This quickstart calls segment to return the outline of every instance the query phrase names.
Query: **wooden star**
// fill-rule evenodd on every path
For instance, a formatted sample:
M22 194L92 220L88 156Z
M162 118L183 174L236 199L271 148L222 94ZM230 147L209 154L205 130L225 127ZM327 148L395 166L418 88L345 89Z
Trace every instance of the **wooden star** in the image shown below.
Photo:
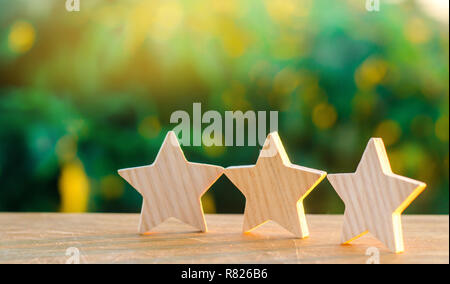
M326 172L307 168L291 164L277 132L269 133L255 166L246 166L230 167L225 169L225 174L246 197L243 231L248 232L270 220L273 220L292 233L297 237L302 238L307 237L309 234L302 201L326 176Z
M219 166L188 162L185 157L179 144L176 136L172 130L167 135L153 164L146 166L119 170L118 173L140 193L143 197L143 202L138 232L143 233L149 232L154 227L158 225L170 217L174 217L206 233L207 229L201 202L201 197L210 187L223 173L223 168Z
M401 222L401 214L408 206L426 187L425 183L397 175L392 172L382 138L372 138L369 142L355 173L337 174L331 174L327 177L345 204L344 222L341 239L342 243L348 243L370 231L392 251L396 253L404 251Z

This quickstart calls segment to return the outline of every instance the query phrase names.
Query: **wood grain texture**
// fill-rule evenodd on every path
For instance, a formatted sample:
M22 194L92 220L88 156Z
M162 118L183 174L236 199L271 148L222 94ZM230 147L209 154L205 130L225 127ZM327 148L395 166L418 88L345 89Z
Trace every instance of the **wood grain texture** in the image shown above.
M406 250L403 254L392 254L374 237L367 235L347 245L339 245L340 229L343 219L343 215L307 215L312 237L304 239L293 238L292 234L282 229L276 223L270 222L256 231L241 234L242 215L206 215L210 231L206 234L193 231L191 227L171 218L158 227L158 232L150 235L141 235L136 232L135 228L139 221L139 214L66 214L0 213L0 263L65 263L68 258L65 251L70 247L78 248L81 254L81 263L312 263L366 263L369 257L365 254L369 247L377 247L380 251L380 263L449 263L449 216L417 216L409 215L403 216L404 233Z
M225 174L244 195L246 199L244 218L243 231L248 232L255 229L266 222L272 220L276 222L299 238L307 237L309 233L303 206L303 199L326 177L326 172L307 168L291 164L277 132L269 133L255 166L238 166L230 167L225 169Z
M153 164L146 166L119 170L118 173L143 196L143 202L140 220L138 230L141 233L147 233L154 227L163 222L170 217L174 217L204 232L208 231L201 202L201 197L210 187L223 173L224 168L217 166L188 162L184 155L174 132L169 131Z
M328 178L336 191L345 204L344 222L341 239L342 243L348 243L368 232L370 232L386 245L390 250L396 253L404 251L401 220L401 214L404 210L426 187L425 183L397 175L392 172L382 139L373 137L369 142L355 173L345 174L329 174Z

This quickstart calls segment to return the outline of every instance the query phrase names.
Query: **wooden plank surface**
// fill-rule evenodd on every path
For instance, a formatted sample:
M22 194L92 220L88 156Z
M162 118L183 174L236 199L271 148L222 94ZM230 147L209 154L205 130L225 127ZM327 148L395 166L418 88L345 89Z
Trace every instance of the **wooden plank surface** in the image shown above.
M449 217L436 215L420 216L409 215L403 216L403 223L406 252L399 254L393 254L372 236L367 235L347 245L340 245L340 235L343 219L343 215L307 215L310 228L310 238L298 239L278 225L270 222L249 233L241 234L243 215L206 215L209 228L209 233L199 233L187 225L171 219L156 228L158 232L143 236L137 233L139 214L73 214L43 213L0 213L0 263L65 263L68 258L65 251L72 246L81 252L81 263L365 263L369 257L365 254L368 248L375 247L379 249L381 263L449 263Z

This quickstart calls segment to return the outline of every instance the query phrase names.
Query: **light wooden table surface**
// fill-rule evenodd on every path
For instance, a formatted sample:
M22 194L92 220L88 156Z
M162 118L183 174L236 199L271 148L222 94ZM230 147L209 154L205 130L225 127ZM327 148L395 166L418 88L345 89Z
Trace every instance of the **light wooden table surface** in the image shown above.
M367 259L366 250L370 247L379 248L381 263L449 263L449 217L433 215L423 216L403 215L403 223L406 253L392 254L369 234L357 240L351 245L339 245L339 235L343 219L342 215L307 215L311 234L308 239L296 239L289 233L274 223L270 222L250 233L241 234L242 215L206 215L209 233L197 233L190 227L171 219L157 228L158 232L143 237L136 233L139 216L135 214L84 214L0 213L0 263L65 263L68 258L65 251L72 246L81 252L81 263L366 263Z

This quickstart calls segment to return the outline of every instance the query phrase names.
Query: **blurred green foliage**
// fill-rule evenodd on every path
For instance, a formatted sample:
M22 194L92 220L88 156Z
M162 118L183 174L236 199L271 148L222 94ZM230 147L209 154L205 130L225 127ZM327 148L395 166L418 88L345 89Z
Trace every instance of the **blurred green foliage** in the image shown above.
M333 1L325 0L236 0L218 1L196 0L155 0L81 1L81 12L68 13L62 0L30 0L12 1L0 0L0 211L79 211L138 212L141 206L139 194L117 176L116 169L152 163L167 131L175 126L169 123L170 114L178 109L192 112L193 102L201 102L204 110L280 110L279 131L292 162L334 173L354 171L369 138L377 135L384 139L394 172L427 182L428 189L407 209L408 213L449 213L449 47L448 10L426 8L417 1L402 1L396 4L382 4L380 12L366 12L364 0ZM259 147L184 147L188 160L229 166L255 163ZM222 176L203 199L207 212L243 212L244 198L226 178ZM323 181L304 204L309 213L342 213L344 206L328 182Z

